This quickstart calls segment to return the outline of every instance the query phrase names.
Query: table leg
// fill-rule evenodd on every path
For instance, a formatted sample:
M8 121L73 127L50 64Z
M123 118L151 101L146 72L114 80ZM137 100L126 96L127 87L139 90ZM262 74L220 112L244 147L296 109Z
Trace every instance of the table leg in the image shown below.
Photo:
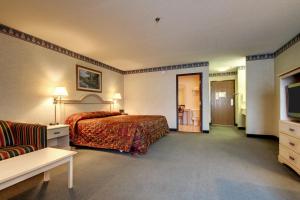
M46 182L50 181L50 172L49 171L45 171L44 174L44 182Z
M68 187L69 189L73 188L73 157L71 157L68 164Z

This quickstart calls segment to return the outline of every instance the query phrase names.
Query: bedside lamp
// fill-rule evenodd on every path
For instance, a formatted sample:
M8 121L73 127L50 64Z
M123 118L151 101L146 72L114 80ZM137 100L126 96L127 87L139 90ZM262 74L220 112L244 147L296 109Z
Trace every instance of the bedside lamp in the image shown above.
M118 100L122 99L121 94L119 93L115 93L113 97L114 100Z
M68 96L68 93L65 87L56 87L54 90L53 96L54 100L53 103L55 106L55 119L54 123L50 123L50 125L57 125L60 123L57 123L56 118L57 120L56 115L56 105L59 103L61 103L62 97Z
M122 99L122 98L120 93L115 93L113 96L113 100L114 104L112 105L114 105L118 102L116 101Z

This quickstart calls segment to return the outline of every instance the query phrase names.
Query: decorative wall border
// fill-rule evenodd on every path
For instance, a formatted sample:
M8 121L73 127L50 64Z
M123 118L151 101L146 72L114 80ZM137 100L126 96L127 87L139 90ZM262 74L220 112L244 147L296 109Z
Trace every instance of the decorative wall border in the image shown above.
M207 67L209 66L209 62L206 61L204 62L189 63L185 64L172 65L166 66L156 67L141 69L125 71L124 73L125 75L130 74L144 73L151 72L163 71L174 70L190 68L203 67Z
M297 35L281 47L276 51L274 52L275 56L276 57L288 49L294 45L298 42L300 41L300 33L297 34Z
M246 61L251 61L260 60L273 59L274 57L274 53L268 53L266 54L261 54L246 56Z
M124 71L106 64L97 60L88 57L67 49L58 45L52 43L39 38L29 34L23 32L7 26L3 24L0 24L0 33L2 33L22 40L42 47L51 50L71 57L76 59L81 60L100 67L125 75L128 74L151 72L182 69L197 67L202 67L207 66L210 64L207 62L201 62L184 64L165 66L159 67L155 67L143 69L133 70Z
M213 73L209 73L209 77L216 77L231 76L236 76L237 74L237 72L235 71L231 71L233 72L223 72Z
M2 33L22 40L48 49L68 56L79 60L84 61L97 66L122 74L125 72L121 70L101 62L96 60L80 54L62 47L58 45L52 43L39 38L23 32L7 26L2 24L0 24L0 33Z
M262 54L246 56L246 61L264 60L267 59L273 59L275 58L287 50L298 42L300 41L300 33L297 34L297 35L290 40L277 50L273 53Z
M0 33L2 33L22 40L42 47L71 57L101 67L124 75L129 74L143 73L152 72L172 70L176 70L181 69L199 67L205 67L209 66L209 62L200 62L184 64L173 65L149 68L133 70L124 71L99 61L83 55L67 49L58 45L52 43L31 35L15 29L7 26L3 24L0 24ZM250 61L270 59L274 59L282 53L300 41L300 33L293 38L273 53L260 54L254 55L246 56L246 61Z

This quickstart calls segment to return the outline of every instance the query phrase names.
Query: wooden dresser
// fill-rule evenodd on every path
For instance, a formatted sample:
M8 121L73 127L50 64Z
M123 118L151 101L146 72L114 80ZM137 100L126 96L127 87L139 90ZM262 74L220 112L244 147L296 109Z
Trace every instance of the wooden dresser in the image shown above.
M293 169L299 174L300 174L300 123L298 123L286 120L281 120L279 123L279 154L278 158L279 162L280 162L289 166Z

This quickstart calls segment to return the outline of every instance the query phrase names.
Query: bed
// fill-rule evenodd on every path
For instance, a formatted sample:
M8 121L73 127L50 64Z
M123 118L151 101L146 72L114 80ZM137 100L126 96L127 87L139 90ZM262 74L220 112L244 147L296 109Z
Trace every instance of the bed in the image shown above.
M97 111L99 112L85 112L73 114L66 119L66 124L70 124L70 140L73 145L105 149L110 149L133 153L134 154L145 154L151 144L169 133L169 129L166 118L164 116L154 115L122 115L121 113L117 112Z

